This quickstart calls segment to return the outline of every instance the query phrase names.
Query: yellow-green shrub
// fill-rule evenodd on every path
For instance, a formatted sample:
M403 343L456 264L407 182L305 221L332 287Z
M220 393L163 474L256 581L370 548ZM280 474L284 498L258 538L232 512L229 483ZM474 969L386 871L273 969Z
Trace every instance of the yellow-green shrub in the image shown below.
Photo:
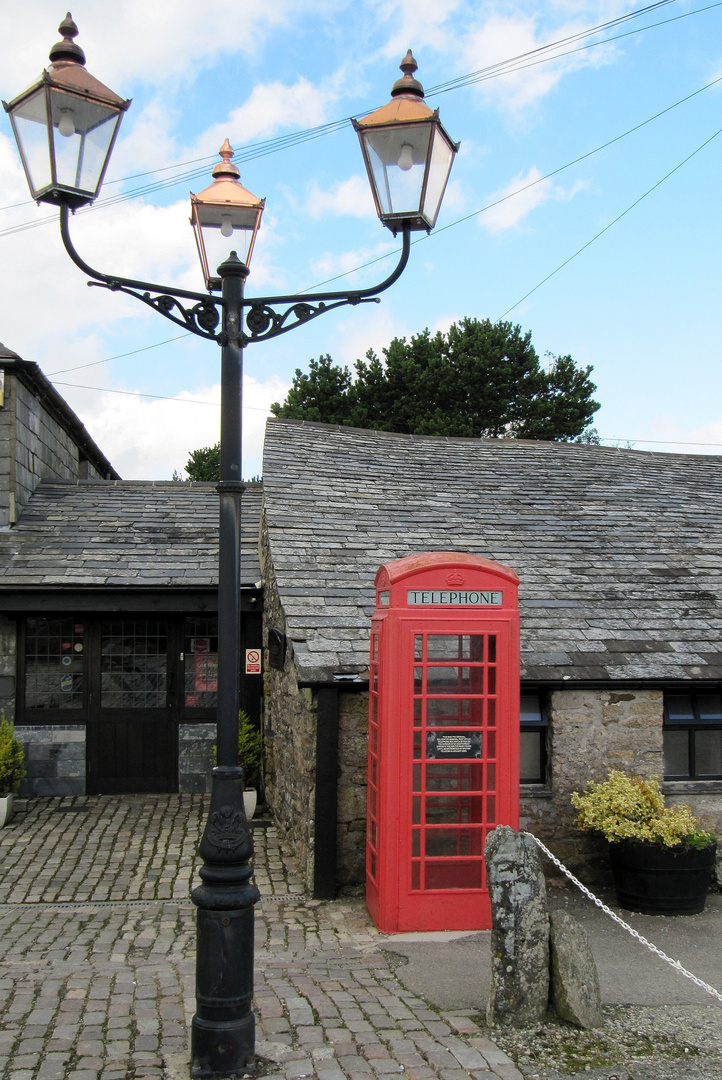
M612 769L604 782L590 782L585 794L573 793L570 800L578 812L577 825L584 830L597 832L612 842L628 839L671 846L686 845L702 847L714 841L714 835L702 829L699 820L694 816L690 807L685 805L666 807L657 778L647 780Z

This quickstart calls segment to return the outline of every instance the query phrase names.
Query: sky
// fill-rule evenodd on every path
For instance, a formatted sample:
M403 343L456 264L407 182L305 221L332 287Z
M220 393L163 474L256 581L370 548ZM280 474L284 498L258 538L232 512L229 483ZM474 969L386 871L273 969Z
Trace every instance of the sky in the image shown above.
M570 354L579 366L591 365L601 407L593 423L603 441L640 450L722 454L722 302L722 2L674 0L650 5L588 0L474 0L220 0L201 5L184 0L73 0L72 13L91 74L130 99L99 201L72 219L72 237L82 257L99 270L202 291L203 283L189 218L189 194L207 186L220 144L229 137L244 185L267 202L245 293L256 296L305 291L334 278L333 288L372 286L394 267L399 244L376 216L351 120L387 102L402 56L412 47L428 100L460 146L436 228L429 236L416 233L408 268L377 305L341 308L274 340L245 349L243 471L247 479L260 473L264 425L272 402L283 401L296 369L326 353L349 367L371 347L378 353L395 337L442 329L465 316L508 320L531 332L538 356ZM41 367L123 478L167 479L184 468L190 450L215 443L220 435L220 348L194 337L132 298L91 288L62 248L55 210L31 202L5 111L0 114L0 342ZM0 60L0 97L9 101L39 77L66 9L45 0L25 0L4 10Z

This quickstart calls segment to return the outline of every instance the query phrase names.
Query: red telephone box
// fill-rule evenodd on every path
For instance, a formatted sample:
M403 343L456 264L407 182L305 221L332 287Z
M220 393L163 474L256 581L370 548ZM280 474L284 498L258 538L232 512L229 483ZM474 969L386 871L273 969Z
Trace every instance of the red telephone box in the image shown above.
M492 925L483 854L486 835L500 823L519 828L519 647L518 578L512 569L471 554L442 552L415 555L381 566L376 576L377 603L372 621L371 644L367 820L367 907L377 927L384 932L484 929Z

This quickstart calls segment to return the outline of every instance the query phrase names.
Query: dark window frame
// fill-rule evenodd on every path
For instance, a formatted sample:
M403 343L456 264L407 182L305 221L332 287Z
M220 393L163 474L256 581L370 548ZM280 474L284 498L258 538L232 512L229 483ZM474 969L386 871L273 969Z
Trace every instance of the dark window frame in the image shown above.
M663 721L663 735L668 732L687 732L687 758L689 771L685 774L664 772L664 781L693 781L697 783L718 782L722 779L722 772L701 774L697 772L696 752L696 733L701 732L719 731L722 740L722 709L718 717L702 717L699 700L706 695L720 694L720 687L702 690L692 691L669 690L664 692ZM692 716L670 718L670 702L671 698L689 698Z
M548 763L547 734L549 726L549 712L548 697L545 691L538 688L525 688L521 690L520 696L536 696L539 703L539 720L524 720L520 715L520 734L537 734L539 741L539 775L535 777L525 777L521 775L521 759L520 763L520 785L546 785L548 776Z

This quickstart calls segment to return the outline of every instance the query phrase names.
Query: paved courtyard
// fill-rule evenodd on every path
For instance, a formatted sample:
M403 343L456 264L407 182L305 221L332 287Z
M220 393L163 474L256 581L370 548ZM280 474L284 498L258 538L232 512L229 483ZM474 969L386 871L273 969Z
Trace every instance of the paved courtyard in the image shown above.
M188 899L206 807L202 796L131 796L31 800L0 834L0 1077L4 1080L126 1080L188 1076L188 1028L194 1009L195 909ZM419 1080L461 1080L471 1075L478 1080L520 1080L521 1075L464 1011L442 1015L398 982L359 899L326 903L305 899L291 859L271 824L253 828L255 878L264 899L256 908L256 1006L259 1053L269 1059L268 1075L291 1080L312 1075L322 1080L371 1080L376 1076L402 1072Z
M188 1077L188 1029L194 1009L195 909L188 899L207 805L202 796L130 796L31 800L0 834L0 1080L135 1080ZM635 997L609 994L604 1032L580 1033L552 1021L522 1035L490 1041L482 1017L487 992L482 967L488 960L488 935L407 943L377 933L358 898L321 902L305 897L291 857L270 821L254 823L255 877L263 898L256 908L256 988L257 1046L268 1080L369 1080L401 1073L415 1080L510 1080L588 1077L592 1080L719 1080L722 1075L722 1008L684 993L674 1005L668 990L648 1009L644 987L654 981L645 975L638 1005L618 1005ZM720 898L710 898L708 922L688 927L695 949L719 950ZM624 987L626 964L635 969L641 960L622 940L618 982ZM602 928L600 953L613 943ZM500 1046L519 1059L522 1074Z

